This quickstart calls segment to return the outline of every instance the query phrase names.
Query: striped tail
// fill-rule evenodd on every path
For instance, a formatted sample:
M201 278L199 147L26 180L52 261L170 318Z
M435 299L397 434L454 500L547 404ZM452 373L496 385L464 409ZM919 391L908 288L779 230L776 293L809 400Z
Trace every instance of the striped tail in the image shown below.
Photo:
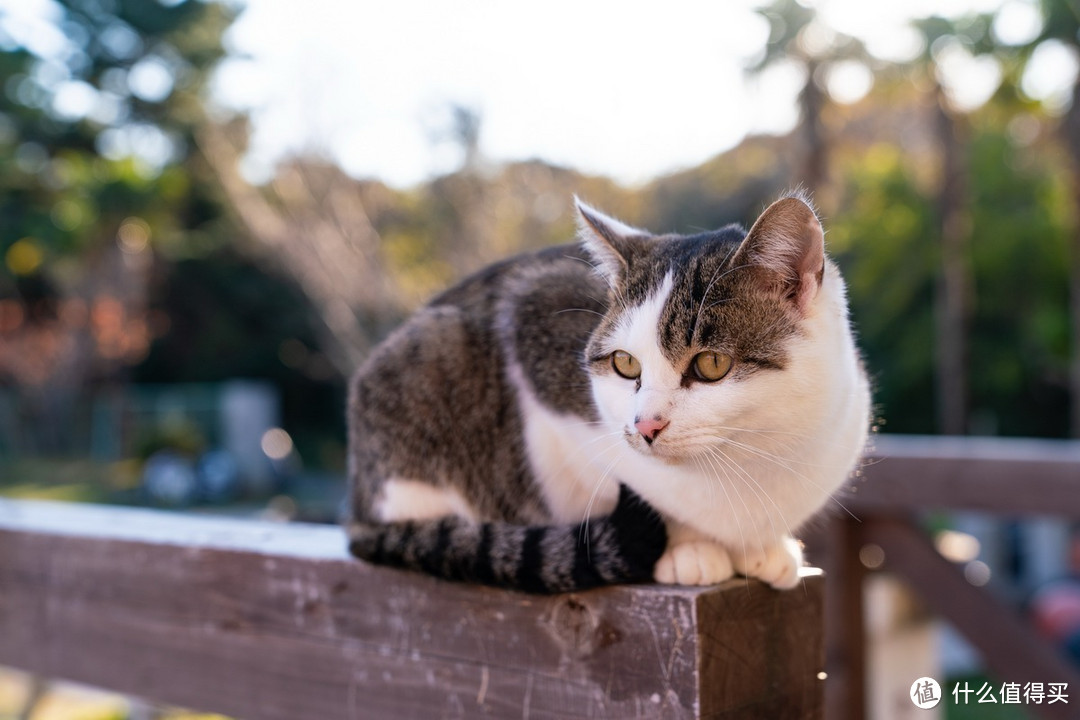
M415 570L445 579L545 594L582 590L609 584L646 582L652 579L654 566L666 548L667 532L659 513L623 484L613 514L578 525L525 526L496 523L475 524L458 517L387 523L351 523L348 528L350 554L373 563Z

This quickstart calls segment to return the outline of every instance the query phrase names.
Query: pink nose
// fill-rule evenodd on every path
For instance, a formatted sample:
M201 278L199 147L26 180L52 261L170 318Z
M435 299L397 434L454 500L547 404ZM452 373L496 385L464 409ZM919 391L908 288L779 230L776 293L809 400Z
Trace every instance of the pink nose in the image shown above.
M658 418L652 419L640 419L635 422L635 427L643 437L647 443L651 444L663 429L664 430L668 425L670 421Z

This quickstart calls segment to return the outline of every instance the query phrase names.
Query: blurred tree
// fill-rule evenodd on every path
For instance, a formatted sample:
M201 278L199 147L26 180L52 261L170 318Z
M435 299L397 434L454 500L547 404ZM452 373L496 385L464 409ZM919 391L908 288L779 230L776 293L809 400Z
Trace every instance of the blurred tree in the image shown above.
M376 182L351 179L335 167L309 158L298 158L279 168L276 177L264 187L254 187L239 170L247 132L242 118L227 124L206 124L199 133L199 146L245 227L253 250L296 281L318 311L321 321L319 344L341 377L349 377L377 341L392 329L408 311L440 289L484 265L524 249L572 239L571 195L576 190L596 203L615 196L621 199L606 206L614 213L627 206L627 195L611 182L588 178L538 162L513 164L503 167L485 165L479 149L481 116L470 108L451 104L444 135L461 148L462 165L456 171L437 178L409 192L397 193Z
M976 45L985 52L990 22L985 16L955 21L937 15L913 22L923 39L923 49L913 62L918 83L928 88L933 110L932 125L939 163L935 186L936 236L940 239L937 278L934 289L935 305L935 381L938 431L947 434L967 434L969 419L969 384L967 343L970 332L972 285L968 245L971 229L969 210L965 130L960 115L943 82L943 69L939 59L950 51L965 52Z
M966 343L970 350L968 405L972 432L1064 437L1068 426L1068 341L1066 232L1069 222L1065 161L1048 134L1037 130L1047 123L1031 100L1022 113L1006 90L967 115L963 161L967 179L966 208L972 241L964 246L971 279ZM897 77L894 83L882 82L868 101L849 111L845 128L875 128L868 136L846 129L833 157L846 185L840 207L829 223L828 243L846 273L853 315L875 384L875 396L890 432L939 432L936 394L936 292L940 263L937 146L926 121L926 89ZM911 129L902 143L891 141L890 127Z
M795 62L806 74L798 99L800 115L796 132L800 139L802 160L789 182L800 183L817 198L824 198L829 180L829 160L830 134L823 121L824 111L829 99L825 84L828 73L840 62L857 61L870 64L871 57L860 40L831 29L818 18L814 8L797 0L774 0L756 10L769 22L770 32L764 53L747 70L752 74L760 74L781 62Z
M317 311L321 347L342 378L350 376L377 339L402 317L401 295L387 270L382 241L364 206L361 186L334 166L318 161L295 161L278 169L277 175L266 188L253 187L241 174L240 165L247 133L243 119L225 125L207 123L199 130L198 140L203 156L212 168L234 212L247 231L248 249L287 275L293 277Z
M694 168L670 175L650 183L641 193L640 203L645 207L642 226L659 231L679 231L690 232L704 228L717 228L732 222L752 223L763 208L785 191L791 189L794 169L791 162L793 141L790 137L753 136L745 139L736 147Z
M485 175L487 170L480 149L482 115L477 109L461 104L453 103L448 106L448 126L441 133L454 144L462 158L460 168L455 172L437 178L425 188L425 195L444 222L438 230L439 241L443 245L441 255L451 265L455 277L460 278L494 260L506 251L495 235L496 229L490 215L494 188Z
M1070 249L1070 303L1072 360L1069 373L1071 401L1071 432L1073 437L1080 437L1080 72L1074 76L1070 100L1058 127L1059 137L1069 157L1072 181L1073 237ZM1074 0L1039 0L1044 27L1042 31L1026 48L1025 58L1029 60L1038 48L1057 44L1070 49L1075 61L1080 55L1080 8Z
M133 383L213 383L240 378L257 378L271 381L280 393L283 427L289 432L305 465L340 470L342 465L336 457L344 437L344 387L335 368L321 350L312 307L300 288L289 277L268 269L240 252L240 247L222 248L206 256L187 258L157 265L149 286L150 324L166 326L151 345L147 358L129 371Z
M200 117L200 91L212 64L223 54L220 39L230 17L219 3L65 0L24 10L0 9L0 166L0 256L5 271L0 277L0 379L21 384L30 402L30 420L37 419L39 449L58 450L72 398L86 383L111 379L146 356L153 331L146 318L146 282L155 252L188 252L193 239L212 237L221 212L198 178L198 166L190 164L190 133Z
M976 283L969 346L973 357L970 387L972 422L980 434L1027 435L1065 437L1069 431L1069 285L1067 225L1067 190L1060 155L1051 138L1033 139L1010 130L1010 107L995 99L977 116L969 145L969 159L972 239L968 254Z
M934 209L925 197L903 153L893 144L879 142L845 154L841 160L845 182L841 208L828 228L829 248L840 264L847 282L852 312L874 387L875 402L886 423L885 429L892 432L932 432L934 425L933 346L926 340L934 335L933 277L937 258L933 243Z

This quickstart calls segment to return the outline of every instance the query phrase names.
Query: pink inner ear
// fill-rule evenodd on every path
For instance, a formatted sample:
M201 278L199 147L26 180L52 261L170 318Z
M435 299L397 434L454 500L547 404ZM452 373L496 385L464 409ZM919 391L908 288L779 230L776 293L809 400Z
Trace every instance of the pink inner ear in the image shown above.
M811 301L815 298L817 293L820 288L823 277L823 270L816 273L808 274L803 274L800 279L800 283L795 298L796 305L801 312L805 312Z
M804 243L799 265L799 284L796 296L796 306L803 312L816 295L823 281L824 269L824 250L823 231L816 217L812 215L806 224L803 237Z

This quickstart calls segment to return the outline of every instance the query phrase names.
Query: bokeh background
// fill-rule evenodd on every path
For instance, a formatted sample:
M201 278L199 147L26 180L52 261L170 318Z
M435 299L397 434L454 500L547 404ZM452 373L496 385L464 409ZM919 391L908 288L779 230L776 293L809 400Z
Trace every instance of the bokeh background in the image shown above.
M431 294L498 257L573 239L573 194L628 222L658 231L690 231L752 220L779 192L800 186L812 192L826 223L828 248L847 276L854 319L874 382L880 428L890 433L1080 437L1080 6L1073 0L670 2L643 9L623 3L363 2L248 0L0 0L0 495L150 505L283 519L335 520L343 491L345 380L374 344Z

